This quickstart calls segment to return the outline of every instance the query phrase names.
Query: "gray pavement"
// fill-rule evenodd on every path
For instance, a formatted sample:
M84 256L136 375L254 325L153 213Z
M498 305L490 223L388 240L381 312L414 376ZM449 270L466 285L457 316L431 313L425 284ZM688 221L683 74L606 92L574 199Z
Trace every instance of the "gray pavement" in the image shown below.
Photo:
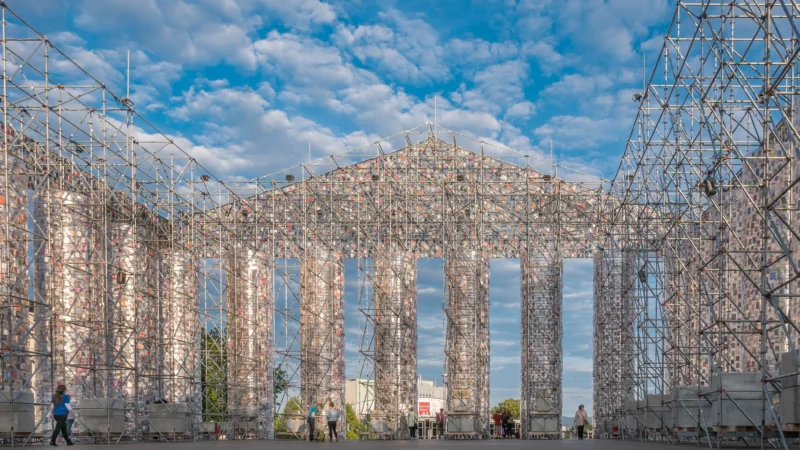
M299 450L321 450L325 449L350 450L384 449L389 450L442 449L462 450L475 449L519 450L523 449L550 450L563 449L576 450L580 449L595 450L614 450L657 449L666 448L667 445L626 441L596 440L529 441L511 440L461 441L422 440L408 441L342 441L337 443L321 442L283 441L285 440L266 441L205 441L181 443L142 443L120 444L118 448L136 450L268 450L276 449Z

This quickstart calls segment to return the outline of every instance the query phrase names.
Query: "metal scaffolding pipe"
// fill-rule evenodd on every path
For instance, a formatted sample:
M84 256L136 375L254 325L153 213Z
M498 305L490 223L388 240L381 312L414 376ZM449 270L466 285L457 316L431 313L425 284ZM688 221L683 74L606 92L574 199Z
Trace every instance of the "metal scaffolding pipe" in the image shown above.
M106 307L102 279L104 258L98 258L94 251L97 247L98 231L92 220L92 211L89 196L81 193L52 189L37 198L34 207L34 232L43 238L35 242L42 247L35 251L35 298L50 305L52 316L52 380L42 378L49 385L64 384L74 399L75 406L80 406L82 398L104 397L106 393L104 324ZM53 392L41 385L38 392ZM75 431L79 431L81 424L77 424Z
M200 323L198 297L198 262L193 253L187 250L178 249L165 252L163 260L164 275L163 282L161 343L162 341L162 381L161 398L171 402L186 404L193 413L198 406L199 399L200 363L199 355L200 349Z
M300 327L301 349L301 399L304 407L321 403L326 404L331 401L340 406L344 404L344 326L343 303L343 262L339 253L323 247L314 246L306 250L301 270L301 322Z
M383 411L389 419L395 432L399 432L400 419L410 406L416 409L417 397L417 336L416 259L413 253L397 249L376 256L375 261L374 301L375 315L375 409Z
M2 372L2 382L0 386L0 403L10 403L25 402L32 383L32 363L30 343L26 338L26 334L30 327L34 304L30 302L28 291L29 286L28 265L28 245L27 214L28 202L26 164L17 150L6 147L0 155L0 212L2 216L0 234L0 302L0 347L4 356L0 359L0 368Z
M562 263L559 257L540 255L524 255L521 262L522 274L522 343L521 347L522 357L521 416L523 438L542 437L555 438L560 435L562 403L562 317Z
M227 281L227 349L228 405L229 416L239 431L256 433L260 438L271 437L273 432L272 336L274 304L272 290L272 260L266 252L250 248L239 242L226 257Z
M136 436L148 431L145 413L147 404L155 400L157 389L157 366L158 282L158 254L153 243L153 231L137 218L125 220L121 218L110 226L108 239L109 285L108 371L108 399L124 399L126 406L126 420L128 431ZM143 218L146 213L141 212Z
M489 328L488 318L489 296L488 260L480 251L455 251L445 262L446 296L448 301L446 313L448 323L447 328L446 356L447 362L447 390L448 432L454 431L456 427L466 435L473 434L480 438L488 436L487 424L489 417ZM454 427L455 416L462 416L458 424Z
M626 400L631 400L631 385L624 382L630 379L632 374L623 375L627 360L633 356L625 352L624 338L627 333L623 333L624 328L631 325L630 320L625 317L625 311L630 305L623 305L622 290L622 253L615 248L596 252L594 259L594 308L593 371L594 437L599 438L608 438L620 432L623 421Z

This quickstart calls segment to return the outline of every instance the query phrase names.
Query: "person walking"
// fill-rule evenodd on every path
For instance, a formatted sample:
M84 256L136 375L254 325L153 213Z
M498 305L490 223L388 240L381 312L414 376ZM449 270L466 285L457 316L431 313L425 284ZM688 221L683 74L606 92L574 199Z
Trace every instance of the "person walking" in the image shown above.
M587 413L584 408L584 405L580 405L576 412L574 420L574 424L577 430L578 438L579 440L583 440L584 436L584 428L588 420Z
M416 439L417 421L417 414L412 406L410 407L406 417L406 422L409 429L411 439Z
M68 432L66 422L72 408L70 404L70 397L66 393L66 386L62 384L56 388L56 391L51 400L51 416L55 421L55 426L52 433L50 444L52 446L58 446L56 441L60 433L63 436L68 446L74 445Z
M501 416L501 421L504 432L505 438L509 439L513 437L512 431L510 427L510 422L511 416L508 410L504 409Z
M333 402L330 402L327 412L327 423L329 431L329 440L332 442L338 442L338 437L337 426L339 419L340 415L340 411L335 407Z
M499 438L503 435L501 426L502 424L502 416L499 410L496 410L492 417L494 425L495 431L495 438Z
M313 404L309 410L307 416L307 420L309 436L309 441L315 441L316 421L316 417L320 412L323 405L319 404L315 406Z
M436 419L438 434L438 439L442 439L444 438L445 422L445 415L443 407L436 415Z

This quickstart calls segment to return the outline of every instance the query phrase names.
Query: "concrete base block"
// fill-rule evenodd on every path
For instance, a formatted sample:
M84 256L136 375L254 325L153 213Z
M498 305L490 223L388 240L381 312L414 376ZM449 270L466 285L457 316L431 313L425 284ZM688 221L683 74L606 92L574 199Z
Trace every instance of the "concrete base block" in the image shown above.
M800 424L800 387L791 387L787 388L783 388L781 393L780 406L780 415L782 424Z
M763 404L762 395L761 373L721 373L713 376L710 396L712 403L710 424L717 427L727 427L740 426L751 427L759 423Z
M559 424L558 417L534 415L529 415L529 422L528 433L559 433L561 432Z
M702 427L703 422L702 418L705 418L706 423L710 426L711 412L711 404L704 398L698 396L699 390L697 386L674 387L670 399L670 404L672 419L672 423L675 428L697 428Z
M153 433L172 434L182 434L187 433L189 412L186 404L151 404L149 407L149 432Z
M32 391L15 389L12 396L12 390L7 389L0 391L0 432L5 433L32 433L36 430L35 407L35 398Z
M103 434L107 433L120 434L125 431L125 402L121 399L81 399L77 407L80 423L87 432L93 434Z
M391 423L385 411L381 410L374 410L369 412L369 421L370 431L373 433L377 433L381 434L390 433L392 430Z
M781 355L780 374L785 375L792 374L798 372L798 359L790 352L786 352ZM800 386L800 375L796 375L789 377L781 379L781 388L788 388Z
M448 433L473 433L478 431L475 426L475 416L472 414L459 414L455 412L449 412L446 416L447 423L446 424L446 429Z
M672 428L673 419L669 404L669 399L662 395L649 395L648 394L644 412L644 418L643 422L646 428L651 429L659 429Z

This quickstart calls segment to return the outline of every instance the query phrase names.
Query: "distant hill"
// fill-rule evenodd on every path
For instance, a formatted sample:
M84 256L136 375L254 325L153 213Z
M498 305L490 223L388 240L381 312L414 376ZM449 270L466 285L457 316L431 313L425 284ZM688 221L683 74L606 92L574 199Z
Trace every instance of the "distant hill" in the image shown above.
M562 416L562 426L568 427L572 427L574 423L574 417L568 417ZM588 423L592 424L592 417L588 417Z

